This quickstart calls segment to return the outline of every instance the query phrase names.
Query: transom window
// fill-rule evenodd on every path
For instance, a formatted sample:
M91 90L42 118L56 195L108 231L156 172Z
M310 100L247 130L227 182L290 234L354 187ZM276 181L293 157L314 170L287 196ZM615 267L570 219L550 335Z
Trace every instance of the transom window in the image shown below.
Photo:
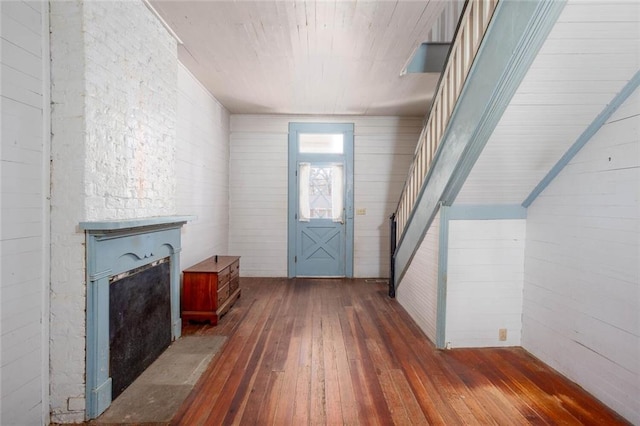
M344 148L344 134L307 134L301 133L299 136L299 153L343 154Z

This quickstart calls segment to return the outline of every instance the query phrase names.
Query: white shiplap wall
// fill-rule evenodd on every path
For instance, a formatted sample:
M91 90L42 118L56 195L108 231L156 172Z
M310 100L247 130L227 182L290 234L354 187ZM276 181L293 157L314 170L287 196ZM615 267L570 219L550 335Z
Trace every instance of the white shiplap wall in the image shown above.
M512 219L508 220L449 220L445 341L452 347L480 347L519 346L521 339L523 275L524 271L524 251L526 224L525 219ZM507 329L506 341L499 341L499 329Z
M0 94L1 110L1 144L0 167L1 183L0 278L0 425L48 424L48 307L49 303L48 280L49 254L48 250L49 128L48 2L0 2L1 75L2 79Z
M242 265L243 276L287 276L287 180L288 122L343 122L354 123L354 196L356 209L366 209L366 215L355 216L354 237L354 276L359 277L387 277L389 267L389 240L388 217L394 210L410 164L421 127L421 118L343 116L311 117L307 116L231 115L230 178L230 242L229 253L243 256Z
M438 212L399 285L397 285L397 300L404 308L432 342L436 342L437 300L439 249L440 215Z
M229 230L228 201L229 189L229 113L192 75L183 65L179 63L178 72L178 98L176 131L177 143L177 188L176 201L178 214L198 216L182 228L181 270L215 254L222 254L228 252Z
M523 320L523 346L533 354L579 384L635 424L640 424L640 205L640 94L637 90L570 162L528 209Z
M558 20L526 75L456 198L456 203L480 204L484 203L521 204L549 170L576 140L584 130L640 68L640 1L568 0Z

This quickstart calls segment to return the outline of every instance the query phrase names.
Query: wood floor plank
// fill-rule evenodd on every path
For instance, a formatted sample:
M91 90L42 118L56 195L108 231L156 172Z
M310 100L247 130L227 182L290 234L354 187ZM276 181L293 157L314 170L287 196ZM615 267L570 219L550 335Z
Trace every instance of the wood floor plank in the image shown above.
M289 340L287 347L288 352L282 368L283 373L282 378L282 385L281 392L276 409L274 420L275 424L279 425L284 424L292 424L292 420L294 413L294 406L299 362L298 362L301 344L300 337L292 337Z
M401 425L406 425L411 424L401 396L395 386L389 370L380 371L378 379L382 391L392 419L392 424Z
M397 302L386 295L385 284L345 279L242 278L241 280L242 296L215 327L205 324L183 324L183 334L228 336L227 343L211 363L179 410L171 423L177 425L257 424L262 425L362 425L377 424L384 425L467 424L471 425L556 424L620 425L626 422L579 387L519 348L437 350Z
M324 346L321 311L320 303L312 303L311 328L311 353L309 370L308 397L308 409L306 422L300 416L301 424L308 424L313 420L314 423L322 424L326 423L326 374L323 360ZM300 386L304 386L303 377L299 376ZM316 291L312 296L315 300L319 297Z
M232 402L233 406L230 411L236 414L233 408L237 408L237 412L244 422L251 422L258 418L260 408L264 400L268 398L267 385L272 378L273 366L281 336L287 324L283 321L276 321L280 311L280 305L275 304L272 308L271 312L262 330L261 340L253 347L251 359L242 372L244 378L240 385L232 392L235 396ZM244 409L240 409L240 405L244 405Z
M472 390L478 389L481 391L474 391L473 395L481 405L485 407L498 424L504 424L509 421L519 424L545 424L542 419L538 419L526 406L522 406L511 399L511 391L506 387L506 383L500 382L491 369L492 365L486 365L484 360L478 356L478 350L471 351L464 349L454 350L447 354L447 358L452 359L457 355L464 360L456 369L457 374L467 387Z
M291 424L308 424L312 418L310 414L311 406L311 384L317 381L311 378L311 366L299 365L297 371L296 378L295 391L293 395L293 414ZM321 416L322 413L317 412L314 414Z
M352 371L352 376L361 383L354 384L354 388L357 386L362 392L366 392L366 396L358 402L371 402L365 408L368 415L374 416L375 423L380 424L391 424L391 415L383 394L376 370L384 366L377 366L373 360L369 349L368 338L362 325L366 320L360 315L356 309L348 308L347 315L354 338L355 345L358 349L359 357L351 362L356 368L356 372Z
M420 348L414 334L407 330L404 322L397 323L396 321L391 322L393 317L386 316L380 319L380 323L389 337L389 343L398 358L400 368L405 372L410 386L430 423L447 424L460 424L462 421L451 405L451 401L442 398L437 387L433 383L432 378L443 367L435 361L431 352Z
M246 424L269 425L274 425L276 410L279 400L281 397L282 384L284 379L284 375L283 371L272 371L267 385L267 397L263 402L260 408L258 417L255 423L246 423Z
M566 380L549 367L545 366L532 356L524 351L507 350L501 353L501 367L509 363L511 368L516 367L526 377L546 396L543 400L547 402L546 409L551 405L555 407L557 403L575 419L576 424L591 425L599 425L606 424L611 416L608 410L598 410L602 405L591 407L590 405L594 398L573 382Z
M350 377L349 355L347 349L347 336L350 336L350 331L343 328L337 315L332 315L329 320L332 333L331 338L335 346L337 382L338 381L342 418L343 422L347 424L359 424L359 419L358 408L354 391L354 385Z
M389 371L389 375L397 392L402 402L410 424L415 425L421 425L428 424L427 419L418 402L415 395L412 390L407 381L406 376L402 370L398 369L393 369Z
M173 423L186 425L203 424L210 411L210 407L214 405L222 394L219 390L224 386L230 374L238 363L238 353L247 353L247 346L256 344L250 340L251 335L244 335L245 329L250 328L254 330L263 324L266 319L261 308L261 304L252 304L253 310L245 318L243 325L239 327L234 339L227 342L225 350L221 352L216 360L202 376L196 386L202 390L196 393L192 392L183 404L180 410L174 418ZM189 406L199 407L194 410L188 410ZM207 334L201 330L201 334Z
M342 409L342 405L339 375L338 359L339 355L336 340L337 333L335 321L331 321L331 317L327 315L323 315L322 326L322 361L322 367L324 371L324 394L320 395L323 399L324 412L327 423L333 425L342 424L343 420Z
M523 413L526 417L532 419L538 417L541 423L548 424L552 424L559 421L567 423L571 423L575 421L569 414L562 411L558 412L557 408L552 406L550 411L546 403L540 404L540 401L545 401L552 395L547 395L531 381L517 368L512 368L510 364L501 356L509 350L505 350L499 353L494 351L477 351L478 355L485 357L489 360L485 365L492 367L492 371L488 373L493 376L495 380L502 382L512 390L514 397L518 398L521 402L520 406L524 408ZM541 393L546 396L540 398Z

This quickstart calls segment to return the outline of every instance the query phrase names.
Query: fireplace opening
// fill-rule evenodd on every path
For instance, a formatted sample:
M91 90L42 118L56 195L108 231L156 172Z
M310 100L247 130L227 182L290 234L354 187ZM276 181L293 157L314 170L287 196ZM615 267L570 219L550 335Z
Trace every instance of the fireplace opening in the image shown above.
M170 259L167 257L141 267L113 276L109 280L109 374L112 380L112 400L121 394L171 343L171 324Z

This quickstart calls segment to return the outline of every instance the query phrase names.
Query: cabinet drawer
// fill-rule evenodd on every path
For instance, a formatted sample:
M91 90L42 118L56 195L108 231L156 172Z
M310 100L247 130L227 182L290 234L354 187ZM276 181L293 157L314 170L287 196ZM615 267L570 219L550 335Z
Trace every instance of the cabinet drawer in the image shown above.
M230 265L230 279L233 280L234 278L239 276L239 270L240 266L239 265L239 261L237 261Z
M229 285L225 285L219 289L217 293L217 307L219 308L229 297L230 293L230 289Z
M220 287L225 285L229 282L230 276L230 267L227 267L218 273L218 280L219 284L218 284Z
M237 276L233 277L232 277L229 283L229 291L231 295L239 286L239 277Z

